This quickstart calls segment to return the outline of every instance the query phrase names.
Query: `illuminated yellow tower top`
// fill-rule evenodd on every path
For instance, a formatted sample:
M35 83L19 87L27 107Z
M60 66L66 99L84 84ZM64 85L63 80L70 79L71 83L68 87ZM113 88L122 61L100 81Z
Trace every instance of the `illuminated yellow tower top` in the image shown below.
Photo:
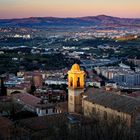
M84 78L85 72L80 70L80 66L78 64L74 64L71 69L68 73L68 87L74 89L80 89L84 88Z

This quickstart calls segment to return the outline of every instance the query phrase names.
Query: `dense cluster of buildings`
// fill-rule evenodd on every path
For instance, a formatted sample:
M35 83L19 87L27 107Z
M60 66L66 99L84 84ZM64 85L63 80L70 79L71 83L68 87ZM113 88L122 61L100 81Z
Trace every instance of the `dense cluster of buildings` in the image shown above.
M115 66L117 67L96 67L95 69L97 73L98 74L103 76L111 81L116 82L118 85L126 87L135 88L136 86L140 86L140 72L136 72L131 70L130 67L126 66L121 67Z
M84 75L85 75L84 71L81 71L79 65L75 64L74 64L71 69L68 73L68 111L74 113L81 113L88 117L95 116L100 118L100 120L106 120L111 121L116 120L125 122L127 126L131 127L132 125L136 127L140 125L140 100L124 95L122 95L118 92L114 91L109 91L101 89L85 88L84 85Z
M128 58L128 62L132 63L137 66L140 66L140 59L136 58Z
M35 71L29 72L21 71L17 73L17 76L16 76L12 74L8 74L2 75L0 82L1 83L0 90L0 95L1 97L6 96L13 99L9 101L9 102L13 101L23 106L23 111L26 110L34 113L40 116L48 115L57 114L61 113L61 110L58 108L57 110L57 106L59 102L65 102L67 97L66 92L63 90L57 89L53 89L53 87L49 87L48 85L50 84L46 83L45 85L46 78L53 76L52 77L58 76L58 72L54 73L51 72L53 71L47 72L39 71ZM58 83L51 83L51 85L58 85ZM1 115L5 114L6 112L1 111ZM62 77L63 73L61 72L60 71L59 76L61 75Z
M31 35L33 32L33 30L25 28L20 28L16 27L18 28L14 27L16 28L12 27L8 27L6 28L2 27L1 29L0 27L0 31L1 35L0 33L0 38L8 37L9 38L18 38L27 39L31 39Z
M111 38L115 39L113 38L124 39L128 40L131 39L129 40L136 38L137 36L130 35L133 34L138 34L139 31L133 30L134 31L128 30L116 30L118 29L114 30L116 29L112 30L104 30L100 29L102 30L98 29L96 31L96 29L92 31L92 28L91 31L81 32L79 32L75 33L74 37L75 41L77 39L83 39L98 38L102 38L107 37L113 39Z
M109 124L116 121L116 125L121 124L126 125L127 130L133 129L134 134L140 135L140 58L127 58L130 56L119 57L119 55L123 46L118 41L130 40L137 39L140 30L118 29L106 30L94 27L96 28L87 28L83 30L63 32L63 33L57 36L57 29L53 29L49 34L45 30L41 36L39 32L43 32L38 30L22 28L0 28L0 40L5 41L11 38L17 40L24 40L29 41L32 39L31 45L29 42L29 46L17 46L12 44L13 47L5 45L2 45L0 49L0 54L3 56L11 54L9 52L15 53L7 60L16 65L20 64L23 69L15 74L6 73L0 77L0 137L11 136L11 132L6 132L8 127L16 126L16 135L18 135L18 131L26 131L28 134L34 131L36 135L32 138L34 140L39 131L44 134L44 130L52 130L48 132L55 132L56 138L57 139L57 134L66 133L67 129L71 131L76 123L78 124L75 131L82 133L80 135L86 134L85 131L90 129L92 125L98 122L106 122ZM65 56L64 59L74 61L69 61L73 63L76 61L80 63L80 65L74 64L70 71L66 68L59 70L46 70L46 62L38 60L32 60L30 64L38 65L41 70L25 71L26 66L22 66L23 62L27 62L28 58L26 61L24 55L39 56L49 56L53 57L53 54L58 55L59 53ZM134 71L130 66L119 62L125 60L136 67ZM84 119L90 124L90 127L82 128L85 124ZM101 39L102 43L91 43L95 40ZM115 43L106 43L106 38L114 42ZM37 37L41 40L40 41L32 40ZM99 129L96 125L95 134ZM31 138L21 138L26 140ZM20 54L24 54L21 58ZM68 125L68 129L64 127ZM59 131L62 126L61 133ZM100 135L102 131L97 133ZM120 63L118 67L116 64ZM81 132L85 129L84 133ZM67 125L63 125L65 122ZM113 129L115 127L113 123Z
M21 109L16 112L14 105L12 105L12 113L14 110L14 116L21 111L29 111L34 113L38 116L34 118L28 118L24 120L19 121L18 125L20 124L25 127L29 128L30 123L27 123L34 119L36 120L35 124L37 129L38 128L42 127L47 128L43 124L42 120L45 119L45 122L52 123L48 121L51 120L53 125L52 119L57 117L58 118L62 116L67 120L69 120L72 125L78 122L78 123L82 122L81 117L77 121L77 115L83 117L87 120L91 120L95 118L103 123L105 121L109 123L116 121L121 124L122 122L125 126L129 128L133 128L133 131L139 136L140 116L140 100L131 96L125 95L127 94L122 94L119 90L113 89L109 89L106 87L94 88L90 86L86 86L85 77L86 74L85 71L81 70L79 64L74 64L68 72L68 82L67 80L68 88L68 94L63 90L50 88L42 82L48 77L49 79L52 75L55 76L55 74L51 72L45 73L37 71L31 72L18 72L17 76L9 76L9 81L4 82L6 87L7 85L7 89L15 87L17 89L9 94L1 96L0 103L5 102L14 102L17 104L21 105ZM31 81L30 86L34 89L33 92L28 93L27 90L21 92L17 87L25 82L27 79ZM7 111L0 113L1 117ZM4 86L3 80L1 88ZM14 81L12 85L9 83L12 83L12 79ZM59 75L56 71L56 76ZM72 114L75 116L68 116ZM26 87L27 85L23 86ZM68 96L68 101L67 99Z

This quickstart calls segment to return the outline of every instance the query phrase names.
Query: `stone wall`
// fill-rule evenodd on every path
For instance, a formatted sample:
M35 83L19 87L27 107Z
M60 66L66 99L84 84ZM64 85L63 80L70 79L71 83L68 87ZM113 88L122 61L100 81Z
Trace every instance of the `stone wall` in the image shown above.
M102 106L91 102L83 99L82 102L83 114L88 117L98 117L100 121L101 120L104 120L111 121L115 120L126 123L128 125L126 126L131 126L132 122L132 116L129 114L122 112L121 112L118 110L114 110L105 106Z

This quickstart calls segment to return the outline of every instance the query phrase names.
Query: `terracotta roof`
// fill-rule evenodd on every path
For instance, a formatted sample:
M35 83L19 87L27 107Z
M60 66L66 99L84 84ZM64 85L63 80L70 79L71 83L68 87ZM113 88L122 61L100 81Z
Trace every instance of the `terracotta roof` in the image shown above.
M35 131L40 130L49 129L47 128L52 128L52 126L60 125L58 124L63 121L64 122L68 121L67 120L67 118L65 114L56 114L54 115L44 116L40 117L36 117L28 119L26 119L19 121L20 126L21 126L28 129Z
M0 139L3 138L1 139L5 139L9 137L11 133L10 132L12 127L12 123L9 119L2 117L0 117Z
M11 95L14 97L12 98L14 98L18 101L27 105L31 106L35 108L41 108L42 109L51 108L55 107L55 104L49 103L44 104L46 103L42 104L41 103L41 99L37 97L27 93L18 93L16 94Z
M11 89L16 90L22 90L26 87L24 86L17 86L15 87L9 87L6 89L13 90Z
M19 121L19 125L24 128L27 129L34 131L47 130L50 128L54 127L56 128L60 128L61 125L67 123L73 124L74 123L86 123L90 120L89 119L84 117L84 116L77 114L66 114L62 113L64 114L57 114L44 116L40 117L36 117L28 119L21 120Z
M12 123L10 120L4 117L0 117L0 129L5 128L6 128L9 127L7 128L11 127Z
M44 109L54 108L55 106L56 105L51 103L43 104L38 103L35 107L39 108Z
M41 99L34 96L30 94L26 93L21 93L17 94L13 94L12 97L18 100L23 102L24 103L28 105L33 106L35 107L41 100Z
M0 140L5 140L16 139L20 137L21 139L21 137L26 138L24 137L29 135L27 131L25 129L17 127L15 128L12 122L13 121L11 121L8 119L4 117L0 117ZM14 132L16 132L16 136L15 133Z

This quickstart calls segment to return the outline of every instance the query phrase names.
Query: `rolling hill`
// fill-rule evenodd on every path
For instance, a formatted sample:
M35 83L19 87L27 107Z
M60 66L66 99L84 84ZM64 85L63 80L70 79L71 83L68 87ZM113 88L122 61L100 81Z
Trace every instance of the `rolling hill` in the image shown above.
M98 16L91 16L83 17L71 18L67 18L49 17L32 17L28 18L12 19L0 19L0 26L22 26L26 27L39 26L108 26L112 27L117 26L117 27L122 26L136 27L140 28L140 18L125 18L113 17L104 15L100 15Z

